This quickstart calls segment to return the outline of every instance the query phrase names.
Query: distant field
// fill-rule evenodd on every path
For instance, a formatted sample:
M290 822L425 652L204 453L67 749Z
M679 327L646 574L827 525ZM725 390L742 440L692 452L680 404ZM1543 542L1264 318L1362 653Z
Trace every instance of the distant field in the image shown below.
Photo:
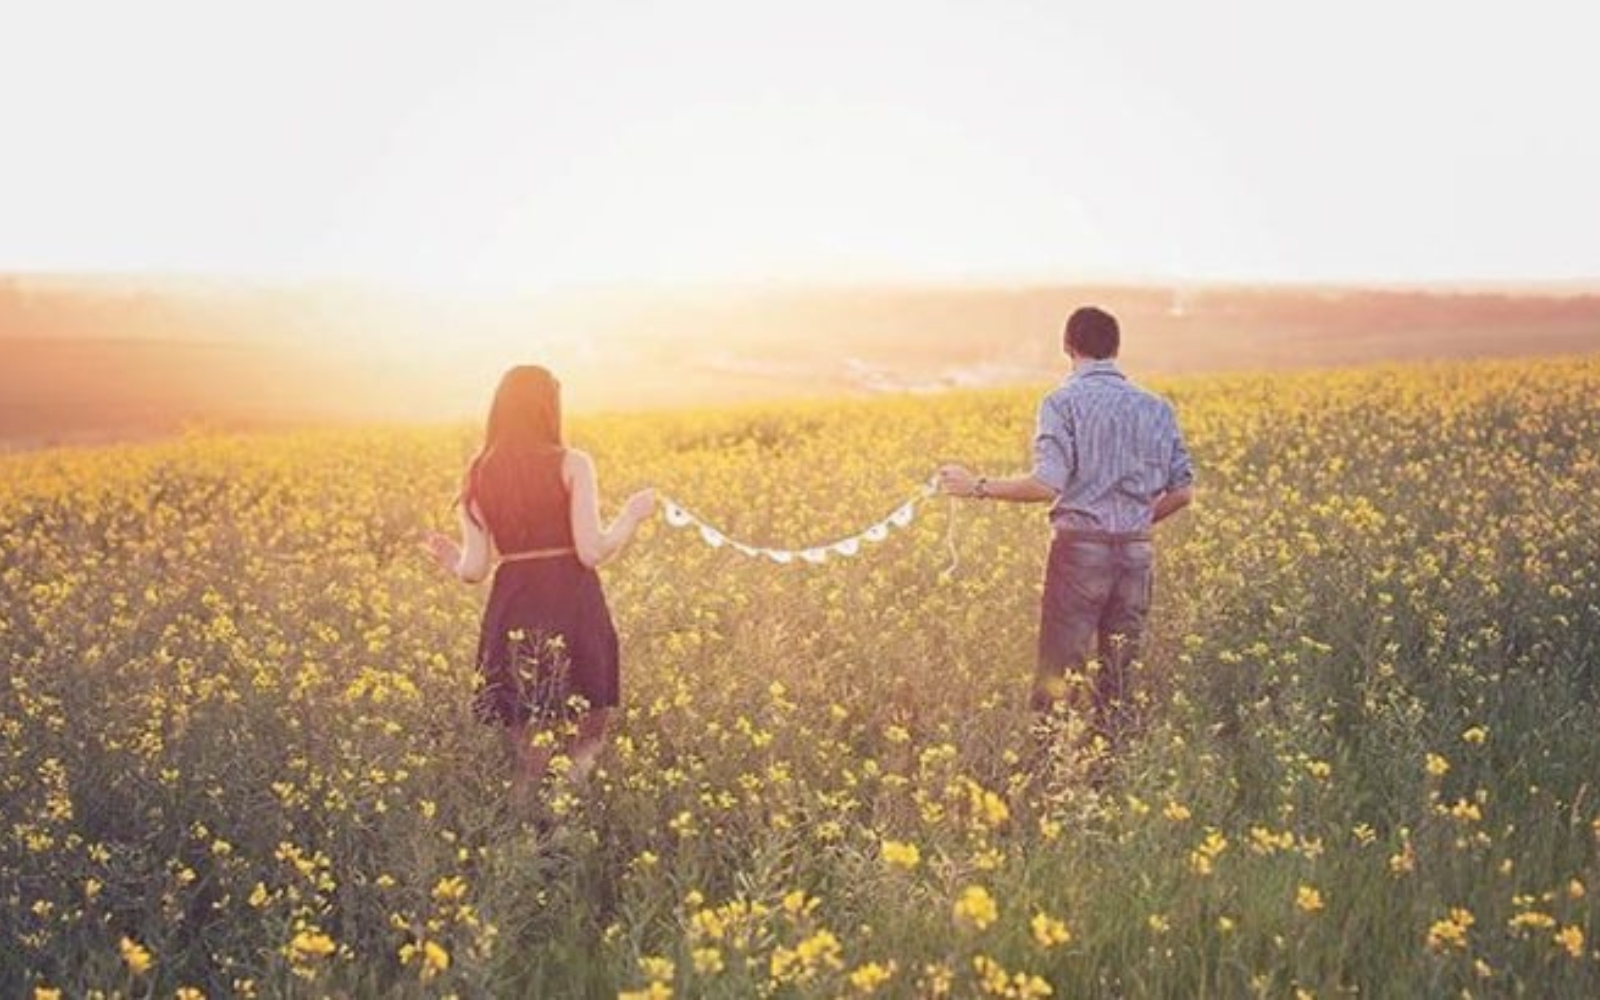
M1359 371L1160 379L1188 435L1199 475L1199 503L1160 530L1156 612L1140 678L1147 726L1099 793L1087 785L1070 714L1041 749L1025 710L1046 531L1039 509L931 502L909 527L852 559L786 567L748 559L657 523L604 576L624 642L624 719L593 787L549 786L543 834L506 813L501 746L468 712L481 593L446 580L414 550L419 531L452 524L449 501L477 432L455 428L326 429L0 456L0 994L172 996L186 986L214 996L850 997L1596 997L1600 984L1600 359L1449 364ZM595 454L609 497L653 483L741 538L783 546L836 538L891 510L943 459L1006 471L1025 462L1036 391L999 390L920 398L793 403L574 420L573 438Z
M234 429L331 422L424 421L480 416L496 376L514 362L544 362L559 371L574 409L629 411L781 398L939 391L1048 381L1060 373L1059 328L1073 305L1098 301L1123 318L1128 366L1150 374L1275 370L1406 360L1575 354L1600 350L1600 296L1293 289L1082 287L689 292L527 298L477 305L335 290L251 290L195 283L173 286L0 280L0 447L157 437L189 422Z

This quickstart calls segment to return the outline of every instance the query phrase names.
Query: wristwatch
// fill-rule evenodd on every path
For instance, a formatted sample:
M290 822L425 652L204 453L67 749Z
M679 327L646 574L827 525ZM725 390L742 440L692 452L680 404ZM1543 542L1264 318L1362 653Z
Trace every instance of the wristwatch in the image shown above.
M987 477L980 476L976 480L973 491L974 498L983 499L987 499L989 495L987 487L988 483Z

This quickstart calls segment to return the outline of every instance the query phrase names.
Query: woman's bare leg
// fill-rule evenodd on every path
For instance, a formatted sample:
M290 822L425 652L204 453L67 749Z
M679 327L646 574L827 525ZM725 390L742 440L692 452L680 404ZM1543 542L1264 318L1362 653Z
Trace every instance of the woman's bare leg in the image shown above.
M576 736L571 751L572 764L568 776L576 783L584 782L592 772L603 749L611 712L610 708L600 708L585 712L578 719Z
M506 744L511 766L511 781L509 797L512 808L518 811L524 810L531 796L531 784L528 778L526 759L531 749L528 742L528 728L525 724L511 723L505 730Z
M514 723L505 730L512 759L511 802L514 808L524 811L530 804L534 789L544 776L554 752L554 742L546 731L530 736L530 726L525 723Z

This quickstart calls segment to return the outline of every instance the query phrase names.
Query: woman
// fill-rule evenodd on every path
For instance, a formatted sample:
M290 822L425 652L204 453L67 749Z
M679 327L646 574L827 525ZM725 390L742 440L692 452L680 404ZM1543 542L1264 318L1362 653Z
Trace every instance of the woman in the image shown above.
M573 779L587 778L601 752L610 716L619 699L619 642L595 568L620 552L654 511L655 496L648 488L632 495L611 525L602 527L595 468L587 453L563 446L559 382L543 367L519 365L502 378L492 404L484 444L469 466L458 501L462 542L432 533L425 546L439 565L466 583L480 583L495 564L493 586L483 618L477 656L480 679L472 707L482 722L504 726L513 761L513 799L521 803L546 770L557 743L543 731L530 740L530 729L576 718L576 735L570 749Z

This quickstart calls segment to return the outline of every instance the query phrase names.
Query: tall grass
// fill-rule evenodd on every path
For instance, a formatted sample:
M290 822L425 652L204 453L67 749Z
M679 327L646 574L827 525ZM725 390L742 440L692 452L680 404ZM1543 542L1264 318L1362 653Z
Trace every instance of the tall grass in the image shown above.
M468 713L480 593L441 579L411 545L420 530L442 526L473 432L384 430L231 438L7 457L0 466L0 898L0 992L247 995L469 995L972 996L1594 994L1600 987L1594 940L1600 761L1600 362L1590 359L1169 381L1200 472L1200 503L1161 531L1156 614L1141 676L1144 731L1096 788L1063 739L1042 743L1025 709L1046 530L1040 509L930 503L912 529L853 560L806 568L752 562L656 524L605 577L624 642L625 714L596 782L585 789L551 781L536 824L508 813L500 746ZM1024 468L1036 392L1011 392L589 420L575 428L612 496L651 483L741 536L779 544L828 540L884 512L946 459L998 472Z

